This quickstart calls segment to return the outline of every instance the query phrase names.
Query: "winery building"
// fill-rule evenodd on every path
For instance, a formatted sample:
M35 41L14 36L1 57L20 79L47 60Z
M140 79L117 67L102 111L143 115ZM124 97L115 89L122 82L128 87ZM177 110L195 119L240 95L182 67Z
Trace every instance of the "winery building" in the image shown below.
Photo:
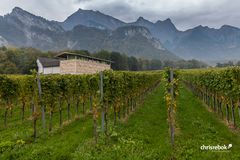
M111 69L111 65L112 61L107 60L93 57L85 55L76 54L74 53L64 52L59 54L54 58L43 58L41 57L37 59L38 71L39 73L44 74L91 74L98 73L98 72Z

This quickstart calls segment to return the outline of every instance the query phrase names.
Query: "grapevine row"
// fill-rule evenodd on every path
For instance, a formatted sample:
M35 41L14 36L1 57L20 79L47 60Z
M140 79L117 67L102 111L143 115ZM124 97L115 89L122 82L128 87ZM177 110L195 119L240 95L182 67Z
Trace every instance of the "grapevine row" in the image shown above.
M167 108L168 114L167 112L168 118L169 129L170 133L171 143L174 147L174 143L175 125L175 116L177 105L177 97L179 94L178 86L179 84L179 75L178 71L168 68L165 69L164 77L166 86L165 87L165 97Z
M225 117L228 123L230 123L230 117L235 128L236 126L236 118L235 116L237 107L239 111L239 118L240 116L240 67L233 67L225 69L215 69L205 70L187 71L183 72L183 76L185 84L199 97L214 111L218 113L223 118ZM225 106L225 111L224 109Z
M133 111L138 104L142 103L145 96L148 93L157 86L161 78L161 72L119 72L107 71L100 74L86 75L43 75L37 76L37 74L29 75L18 75L14 76L8 75L0 75L0 104L4 111L4 126L7 127L8 115L12 113L12 110L17 108L21 110L21 120L23 121L30 118L33 122L33 134L36 139L37 129L36 124L38 119L42 119L43 128L45 128L45 113L49 116L48 130L51 131L53 127L52 118L54 114L58 114L59 118L59 126L62 127L63 121L63 106L66 106L67 110L67 115L68 121L72 120L75 117L71 114L74 109L75 116L79 116L79 107L81 106L82 114L84 115L88 112L93 115L94 127L94 134L97 141L97 134L98 120L101 114L102 116L102 130L107 134L108 123L110 115L113 115L113 121L115 125L118 119L123 118L128 115L130 111ZM25 112L26 108L31 107L31 113L30 117L26 117Z

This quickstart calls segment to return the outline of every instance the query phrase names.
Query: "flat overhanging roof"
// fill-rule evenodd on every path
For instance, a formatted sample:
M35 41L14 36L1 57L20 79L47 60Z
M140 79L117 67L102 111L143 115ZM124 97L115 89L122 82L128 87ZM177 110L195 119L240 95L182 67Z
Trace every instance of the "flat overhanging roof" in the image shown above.
M60 66L60 62L59 59L56 59L44 57L39 57L38 59L44 68L45 67L59 67Z
M112 61L103 59L89 56L85 55L78 54L74 53L66 52L62 52L64 53L61 53L55 56L55 57L60 58L68 59L68 56L74 56L78 58L82 58L95 61L103 62L110 63L110 64L115 62Z

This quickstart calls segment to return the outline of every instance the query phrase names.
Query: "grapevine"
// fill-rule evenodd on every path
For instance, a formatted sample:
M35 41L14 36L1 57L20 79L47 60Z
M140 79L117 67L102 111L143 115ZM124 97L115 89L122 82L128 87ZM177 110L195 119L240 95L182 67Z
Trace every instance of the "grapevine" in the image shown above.
M104 71L103 76L103 98L101 102L100 95L101 97L100 90L101 86L99 74L85 75L41 75L37 76L37 72L33 72L33 75L0 75L0 96L1 106L5 108L5 118L4 123L7 128L7 122L8 112L12 110L19 101L20 103L21 115L20 119L23 121L29 116L25 115L25 106L31 106L32 110L30 117L33 122L33 130L34 138L36 138L37 132L37 120L42 117L42 123L45 123L45 112L47 117L46 121L48 126L48 132L52 132L53 128L53 115L59 116L59 126L62 127L64 120L63 113L66 109L68 124L72 121L74 117L79 117L79 107L82 103L82 114L88 113L92 114L93 122L93 130L96 143L99 134L97 128L99 124L100 113L104 110L104 117L105 135L108 136L108 129L109 121L113 121L116 126L118 121L125 118L139 106L143 101L145 96L153 90L159 83L162 77L161 72L138 72ZM110 120L112 116L114 120Z

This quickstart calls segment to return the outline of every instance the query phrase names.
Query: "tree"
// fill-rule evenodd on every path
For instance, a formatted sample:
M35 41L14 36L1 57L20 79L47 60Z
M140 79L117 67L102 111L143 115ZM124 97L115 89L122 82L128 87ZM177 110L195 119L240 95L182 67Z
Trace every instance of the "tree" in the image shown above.
M101 50L101 51L94 54L92 55L95 57L108 60L111 60L111 53L107 51L103 50Z
M151 70L158 70L162 69L162 62L159 60L151 60L150 65L151 63Z
M216 67L223 67L234 66L234 65L233 61L229 61L225 63L218 63L217 62Z
M144 59L140 59L138 60L139 62L139 70L150 70L151 67L150 64L149 60Z
M112 64L112 69L115 70L127 70L128 68L127 56L125 55L121 55L120 53L116 52L112 52L111 55L111 61L115 62Z
M3 46L1 47L0 48L1 51L6 51L7 49L7 47L5 46Z
M240 66L240 62L239 60L236 64L236 66Z
M13 63L9 61L8 61L4 62L4 63L0 65L0 73L3 74L14 74L19 72L17 66Z
M171 68L175 67L175 63L173 61L167 60L165 61L164 62L164 67L171 67Z
M135 57L131 56L132 57L128 58L128 64L129 68L128 66L129 70L134 71L135 71L139 70L139 66L138 61Z

